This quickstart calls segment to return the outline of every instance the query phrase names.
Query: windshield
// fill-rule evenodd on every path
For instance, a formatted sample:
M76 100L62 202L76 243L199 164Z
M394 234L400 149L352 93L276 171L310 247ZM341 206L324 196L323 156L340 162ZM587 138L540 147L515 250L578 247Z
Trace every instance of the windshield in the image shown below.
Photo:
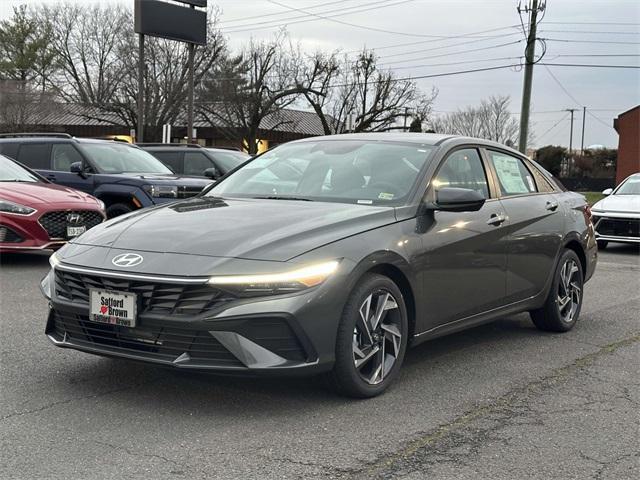
M0 155L0 182L40 182L41 180L36 176L18 164L4 156Z
M113 143L85 143L80 145L82 149L100 171L102 173L143 173L166 174L172 174L172 171L165 166L162 162L147 152L138 148L121 144Z
M374 142L347 140L326 140L322 141L295 143L283 145L256 158L216 185L208 194L212 196L296 199L355 203L367 205L398 205L405 201L422 168L426 163L434 146L410 143Z
M617 195L640 195L640 177L630 177L624 182L620 185L615 193Z
M226 152L218 150L210 150L214 157L218 165L225 174L246 161L251 157L249 155L241 152L236 152L230 151Z

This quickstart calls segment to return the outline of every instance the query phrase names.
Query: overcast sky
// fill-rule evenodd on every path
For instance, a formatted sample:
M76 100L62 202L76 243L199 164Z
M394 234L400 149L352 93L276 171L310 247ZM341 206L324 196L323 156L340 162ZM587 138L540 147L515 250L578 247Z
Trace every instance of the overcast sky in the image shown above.
M241 45L251 37L268 38L285 23L292 38L299 41L303 50L311 52L318 49L352 51L366 46L375 49L383 62L395 70L398 76L423 76L518 63L524 47L523 36L517 11L518 0L314 0L208 0L222 8L221 25L232 46ZM574 148L580 145L583 105L591 111L586 118L585 145L600 144L616 147L618 138L611 124L618 114L640 103L640 69L567 67L537 65L534 70L532 109L536 145L555 144L568 145L570 125L567 108L577 108L574 129ZM640 65L640 0L548 0L546 14L539 28L539 37L549 39L543 63L616 65ZM435 112L446 112L477 103L490 95L506 94L512 97L511 110L517 115L520 109L523 72L516 67L491 71L418 79L417 84L427 92L434 86L440 91L434 106ZM13 6L21 4L38 4L43 0L0 0L0 20L9 17ZM308 11L325 18L306 16L287 7ZM445 38L483 31L470 38ZM133 5L133 0L122 0L117 3ZM97 0L92 3L110 4L108 0ZM70 0L89 4L92 0ZM59 0L44 0L52 4Z

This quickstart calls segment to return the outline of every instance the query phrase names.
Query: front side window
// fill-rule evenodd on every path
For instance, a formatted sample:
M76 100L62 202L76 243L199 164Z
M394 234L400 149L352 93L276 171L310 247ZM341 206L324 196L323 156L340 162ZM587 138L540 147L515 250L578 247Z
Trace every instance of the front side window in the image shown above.
M141 149L123 144L104 142L106 143L86 143L80 144L80 148L84 151L85 155L91 160L101 173L143 173L166 174L172 174L171 170L167 167L159 160L149 153Z
M214 168L213 162L202 153L200 152L186 152L184 155L184 175L195 175L200 176L204 175L204 171L209 168Z
M41 169L48 170L50 167L50 154L51 144L43 143L25 143L20 146L18 154L18 161L23 164L33 169Z
M432 183L436 190L446 187L473 189L484 196L484 198L489 198L489 193L487 179L479 153L476 149L462 149L455 151L449 155L440 168L435 178Z
M321 140L281 145L249 162L210 190L207 195L215 196L260 198L264 197L289 198L370 205L399 205L406 201L423 168L429 160L434 147L430 145L395 142L352 140Z
M526 167L521 159L505 153L494 151L488 151L490 160L494 167L503 196L519 195L533 193L537 191L534 179L532 175Z
M640 177L631 177L622 183L614 193L616 195L640 195Z
M62 144L53 144L51 152L53 169L57 171L69 172L71 163L82 162L82 158L78 151L70 144L60 143Z
M176 173L182 173L182 161L183 153L178 151L154 151L153 155L160 160L167 166Z

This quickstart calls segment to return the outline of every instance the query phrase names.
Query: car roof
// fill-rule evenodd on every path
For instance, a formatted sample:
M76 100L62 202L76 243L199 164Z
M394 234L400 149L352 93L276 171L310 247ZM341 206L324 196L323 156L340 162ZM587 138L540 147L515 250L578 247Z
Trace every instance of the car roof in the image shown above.
M519 156L523 156L523 154L512 148L500 143L484 139L457 135L445 134L424 133L408 132L367 132L363 133L353 133L332 135L313 137L297 140L289 143L301 143L311 141L352 140L371 141L406 142L427 145L439 146L445 143L450 146L461 144L476 144L484 146L493 147L511 151Z
M69 142L85 144L113 144L126 145L132 147L136 146L125 142L120 142L111 140L90 138L64 137L57 137L44 135L42 136L32 135L34 136L15 136L0 138L0 143L41 143L45 141L49 143L71 143Z

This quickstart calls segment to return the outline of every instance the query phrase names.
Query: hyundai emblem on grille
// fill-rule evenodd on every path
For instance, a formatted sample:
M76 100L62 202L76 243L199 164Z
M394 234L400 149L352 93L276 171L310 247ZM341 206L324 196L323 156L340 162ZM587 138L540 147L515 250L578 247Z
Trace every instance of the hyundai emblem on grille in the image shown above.
M132 267L138 265L143 262L143 257L140 255L132 253L121 254L116 256L112 259L112 263L117 266L122 267Z
M81 215L77 213L68 213L66 217L67 222L71 224L77 224L81 223L83 219Z

